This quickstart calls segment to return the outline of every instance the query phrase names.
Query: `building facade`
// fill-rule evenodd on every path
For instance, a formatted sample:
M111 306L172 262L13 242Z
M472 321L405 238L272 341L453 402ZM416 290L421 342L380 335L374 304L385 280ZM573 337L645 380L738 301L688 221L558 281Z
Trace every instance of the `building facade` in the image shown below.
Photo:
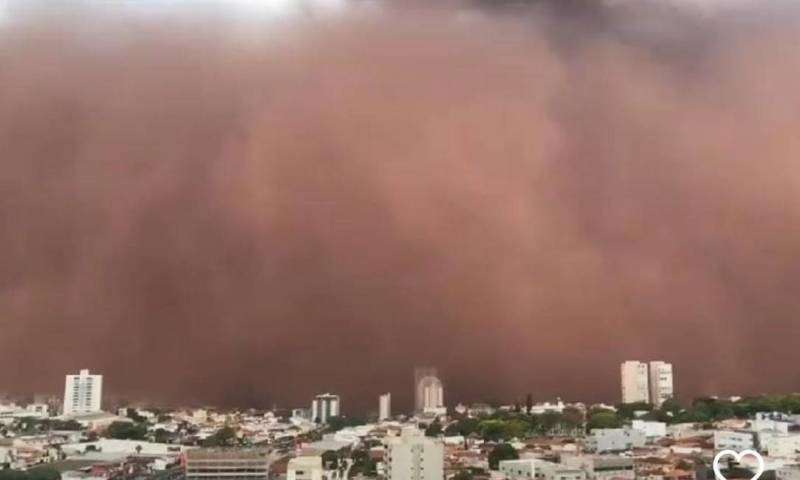
M418 412L440 413L444 406L444 400L443 385L438 376L437 369L430 367L417 367L415 371L414 379L415 383L415 410Z
M714 448L716 451L728 449L739 451L750 449L754 449L756 446L756 437L754 432L744 431L724 431L716 430L713 436L714 444Z
M91 375L88 369L82 369L78 375L66 375L65 390L63 401L63 414L68 415L92 413L101 411L103 378L102 375Z
M312 421L319 423L327 423L329 419L340 415L340 396L328 393L324 393L316 396L312 402L311 413Z
M391 418L391 393L386 393L379 396L379 421L387 420Z
M182 458L186 480L267 480L270 462L266 451L255 449L193 449L185 452Z
M653 361L649 363L649 390L650 402L658 409L667 399L672 398L674 394L673 387L673 369L672 364L661 361Z
M621 379L622 403L649 402L648 375L647 363L636 361L627 361L621 364Z
M518 459L514 460L503 460L499 462L498 469L503 476L507 479L534 479L536 472L536 460L532 459Z
M319 456L298 456L290 460L287 467L287 473L286 480L323 480L323 469L322 458Z
M444 480L444 447L442 443L436 440L426 437L423 432L414 427L407 427L402 430L400 436L387 439L387 452L385 460L388 480Z
M602 429L592 429L591 434L586 439L586 450L598 453L619 452L643 447L646 443L646 437L643 432L630 428L612 428Z

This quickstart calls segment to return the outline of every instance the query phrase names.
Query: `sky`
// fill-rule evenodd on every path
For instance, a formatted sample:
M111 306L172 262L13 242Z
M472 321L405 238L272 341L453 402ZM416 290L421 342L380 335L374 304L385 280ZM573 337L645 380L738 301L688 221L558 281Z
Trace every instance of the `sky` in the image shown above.
M47 2L6 0L0 38L0 393L60 392L65 374L87 368L105 375L106 393L142 401L231 406L302 406L324 390L340 394L346 414L376 410L378 394L389 391L398 409L411 407L414 366L435 365L443 376L446 402L512 401L531 393L536 400L619 401L619 362L630 359L672 361L678 397L799 391L800 172L796 164L800 150L800 32L796 6L788 2L690 4L664 1L396 2L310 3L280 13L222 2Z

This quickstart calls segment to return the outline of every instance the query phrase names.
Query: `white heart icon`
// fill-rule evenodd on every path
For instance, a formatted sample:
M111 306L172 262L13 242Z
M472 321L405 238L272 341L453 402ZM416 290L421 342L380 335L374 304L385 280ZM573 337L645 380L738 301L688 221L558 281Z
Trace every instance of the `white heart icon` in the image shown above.
M741 452L737 452L732 450L722 450L716 455L713 461L713 470L717 480L727 480L721 473L719 464L721 459L724 457L729 456L733 457L737 462L741 462L742 457L748 456L752 456L756 458L758 464L758 468L755 474L750 480L756 480L760 477L764 470L764 461L762 456L754 450L749 449Z

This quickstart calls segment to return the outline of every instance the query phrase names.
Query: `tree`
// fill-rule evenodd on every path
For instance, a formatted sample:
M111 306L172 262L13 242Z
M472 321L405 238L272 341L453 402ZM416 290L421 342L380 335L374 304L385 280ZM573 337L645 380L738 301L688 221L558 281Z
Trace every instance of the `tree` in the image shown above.
M495 446L489 454L488 461L490 469L497 470L499 466L499 462L503 460L512 460L520 458L517 452L511 444L503 443Z
M154 433L154 441L157 443L171 443L172 438L172 434L165 429L159 428Z
M528 393L526 397L526 404L525 402L526 408L526 414L530 415L532 411L533 403L533 397L531 393Z
M60 472L54 468L50 467L36 467L28 470L28 480L60 480L61 476Z
M615 412L608 410L596 410L591 413L587 426L590 431L594 429L603 428L618 428L622 426L622 420Z
M143 440L147 437L147 428L145 425L128 422L117 421L110 424L105 433L111 438L118 439Z
M370 477L373 477L377 475L377 468L375 462L366 450L361 449L352 451L351 457L353 461L350 472L351 478L359 474Z
M459 471L455 473L451 479L452 480L472 480L473 476L469 470L459 470Z
M498 441L504 438L504 421L497 419L492 419L488 420L484 420L479 423L479 431L484 440L489 441Z
M348 427L363 425L364 421L360 418L340 416L332 416L327 419L327 428L332 431L338 431Z
M625 403L617 405L617 412L620 417L626 419L633 419L635 412L640 411L644 411L649 412L653 410L653 405L646 402L635 402L631 403Z
M334 470L338 468L339 462L339 458L337 453L331 450L329 450L324 452L321 456L323 467L328 470Z
M459 435L467 436L478 431L480 422L478 419L465 417L458 420L458 421L447 426L445 430L445 434L450 436Z
M57 469L49 467L36 467L25 471L8 469L4 470L0 470L0 480L60 480L61 476Z
M239 442L235 430L229 426L225 426L201 442L203 447L227 447L234 446Z
M431 422L425 430L425 435L429 437L437 437L442 434L442 426L437 417L433 422Z
M131 419L135 422L140 423L146 422L146 418L142 416L138 413L137 409L130 407L128 408L127 409L127 417Z

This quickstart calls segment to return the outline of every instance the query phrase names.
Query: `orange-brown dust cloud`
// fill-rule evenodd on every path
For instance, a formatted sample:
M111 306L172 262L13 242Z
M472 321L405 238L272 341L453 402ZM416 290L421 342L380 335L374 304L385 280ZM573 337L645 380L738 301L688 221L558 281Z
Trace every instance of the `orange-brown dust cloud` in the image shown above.
M545 2L518 4L354 2L337 8L274 13L187 3L9 1L0 22L0 392L59 391L66 373L89 367L105 375L108 394L162 401L232 405L302 405L321 390L341 393L345 412L374 407L378 393L391 390L400 404L410 404L413 366L434 364L444 375L447 401L511 400L531 391L536 399L618 400L619 361L665 359L675 364L677 394L684 399L703 394L786 392L800 389L800 294L800 32L795 9L771 2L729 7L622 2L553 8Z

